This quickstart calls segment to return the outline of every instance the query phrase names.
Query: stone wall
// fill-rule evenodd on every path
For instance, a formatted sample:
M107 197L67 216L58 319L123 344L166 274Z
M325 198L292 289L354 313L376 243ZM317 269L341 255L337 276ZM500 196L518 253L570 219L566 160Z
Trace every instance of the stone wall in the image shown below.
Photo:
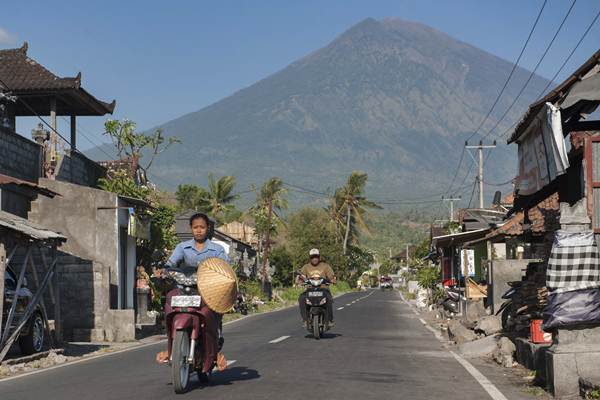
M41 146L34 142L4 127L0 126L0 173L21 179L36 182L41 175L42 167L42 151Z
M78 152L67 151L62 160L59 169L56 179L62 181L90 187L97 187L98 179L102 178L106 176L106 169Z

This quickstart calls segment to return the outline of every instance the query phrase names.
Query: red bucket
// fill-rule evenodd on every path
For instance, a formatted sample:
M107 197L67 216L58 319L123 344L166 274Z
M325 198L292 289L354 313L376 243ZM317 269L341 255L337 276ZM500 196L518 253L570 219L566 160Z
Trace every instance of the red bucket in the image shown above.
M543 320L539 319L535 319L530 321L530 332L531 342L541 344L552 343L552 334L543 331L541 327Z

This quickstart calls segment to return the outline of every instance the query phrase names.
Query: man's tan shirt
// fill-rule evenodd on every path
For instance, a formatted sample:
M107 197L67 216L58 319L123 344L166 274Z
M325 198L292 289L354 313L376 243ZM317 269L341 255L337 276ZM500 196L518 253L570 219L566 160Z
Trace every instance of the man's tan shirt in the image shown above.
M315 266L309 263L303 266L299 272L308 278L310 278L316 271L320 276L332 281L335 277L334 271L330 265L326 263L321 261L320 263Z

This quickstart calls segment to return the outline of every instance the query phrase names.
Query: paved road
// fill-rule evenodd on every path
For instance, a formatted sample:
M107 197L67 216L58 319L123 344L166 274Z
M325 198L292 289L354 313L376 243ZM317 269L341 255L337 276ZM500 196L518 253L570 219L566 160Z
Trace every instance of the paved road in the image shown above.
M168 367L156 365L153 360L156 353L166 346L162 343L13 380L0 382L0 396L1 400L57 399L76 399L80 400L201 398L214 399L275 399L304 400L308 398L337 399L439 399L450 400L491 399L478 382L442 346L402 301L397 292L372 291L345 295L336 299L336 316L337 327L324 339L317 341L309 337L300 325L298 310L290 309L251 317L225 326L225 352L229 360L236 360L226 372L214 374L211 386L201 386L193 377L194 388L187 394L175 395L172 389ZM519 388L509 382L498 368L487 366L485 374L508 399L530 399Z

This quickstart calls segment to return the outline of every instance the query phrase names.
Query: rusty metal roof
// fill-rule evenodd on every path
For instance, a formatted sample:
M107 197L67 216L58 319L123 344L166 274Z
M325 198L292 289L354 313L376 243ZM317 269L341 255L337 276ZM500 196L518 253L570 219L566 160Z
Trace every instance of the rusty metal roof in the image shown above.
M33 222L10 213L4 211L0 211L0 229L3 228L11 231L19 235L27 237L36 241L49 242L64 242L68 239L59 233L47 229Z
M0 185L8 184L12 184L20 186L25 186L30 188L37 192L46 196L52 198L56 196L60 196L60 194L50 189L40 185L33 182L22 180L8 175L0 174Z

